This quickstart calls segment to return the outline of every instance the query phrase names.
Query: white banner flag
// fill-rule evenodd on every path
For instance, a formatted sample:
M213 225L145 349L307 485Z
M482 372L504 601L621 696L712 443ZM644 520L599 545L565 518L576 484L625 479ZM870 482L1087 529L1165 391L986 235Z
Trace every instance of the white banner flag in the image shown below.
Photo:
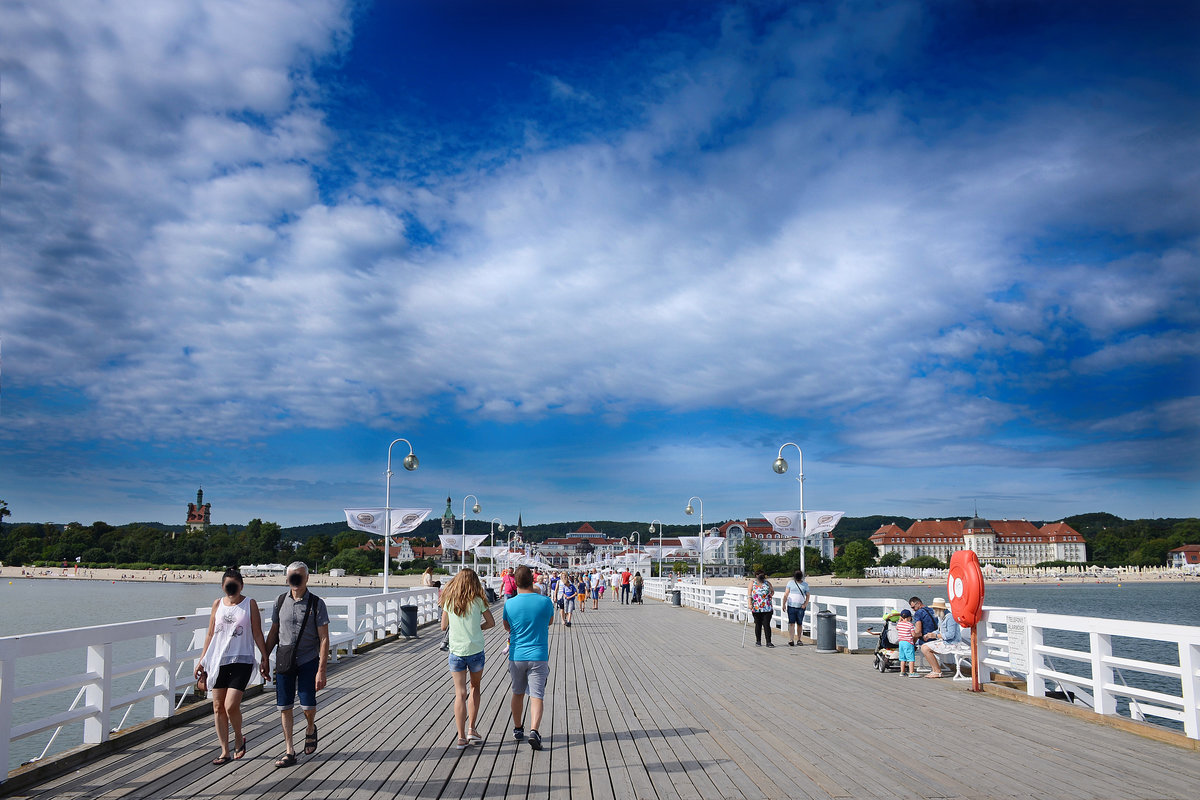
M704 538L703 548L705 553L711 552L721 548L725 543L725 537L708 536ZM679 537L682 547L686 550L699 553L701 545L700 541L701 537Z
M843 516L845 512L825 511L806 511L805 516L805 525L807 536L821 536L832 531Z
M445 549L450 549L459 551L472 550L488 538L487 534L479 535L466 535L464 547L464 536L460 534L453 535L439 535L441 546Z
M776 532L789 537L801 537L800 523L801 513L797 511L774 511L772 512L763 512L764 517Z
M678 547L665 547L655 546L647 548L648 553L655 558L660 559L666 558L677 555L680 552Z
M481 558L487 558L495 560L505 559L510 553L508 546L479 546L474 548L474 552Z
M385 528L386 508L352 508L344 510L349 527L382 536ZM423 520L431 513L432 509L403 508L391 510L391 530L393 536L410 532L418 527Z

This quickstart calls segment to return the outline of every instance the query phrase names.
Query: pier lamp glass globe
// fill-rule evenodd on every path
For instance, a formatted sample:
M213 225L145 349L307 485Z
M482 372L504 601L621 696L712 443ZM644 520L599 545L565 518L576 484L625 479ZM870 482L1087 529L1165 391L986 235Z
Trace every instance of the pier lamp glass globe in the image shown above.
M417 469L419 465L419 461L415 454L411 453L404 458L403 463L404 468L409 471L413 471Z
M690 504L686 507L685 512L687 515L693 515L694 511L693 506L689 503Z
M773 470L778 474L784 474L788 469L788 465L785 459L781 457L778 457L773 464Z
M481 512L481 507L479 503L475 503L472 508L473 513L477 514Z

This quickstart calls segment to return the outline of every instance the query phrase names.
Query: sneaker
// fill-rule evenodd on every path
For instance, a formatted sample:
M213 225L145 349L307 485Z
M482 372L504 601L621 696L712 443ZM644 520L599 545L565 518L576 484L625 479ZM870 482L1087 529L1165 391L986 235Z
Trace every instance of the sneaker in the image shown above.
M513 727L513 738L519 741L524 738L524 730L523 726Z
M773 643L769 642L766 645L767 648L774 648L775 646Z
M789 641L788 644L788 646L792 646L793 647L795 646L795 642L793 641Z
M538 731L536 730L531 730L529 736L528 741L531 748L536 751L542 751L542 740Z
M755 645L757 647L761 647L762 645L762 643L760 642L756 642Z

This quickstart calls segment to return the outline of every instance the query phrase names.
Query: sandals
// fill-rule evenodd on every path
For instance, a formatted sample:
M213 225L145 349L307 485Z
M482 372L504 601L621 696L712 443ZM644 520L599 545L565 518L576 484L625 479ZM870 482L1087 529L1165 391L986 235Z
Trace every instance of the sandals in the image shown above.
M281 768L290 767L297 764L296 754L292 753L285 753L275 761L275 768Z
M239 760L245 757L247 749L246 737L244 735L241 740L241 745L234 750L233 757L235 760Z
M483 737L479 736L477 732L472 731L468 733L467 740L470 745L474 745L481 746L484 742Z
M456 749L461 751L466 749L469 747L469 743L467 739L458 738L456 742Z
M305 733L305 742L304 751L305 755L311 755L316 752L318 741L318 733L315 724L311 733Z
M227 755L223 755L215 758L210 762L214 766L221 766L231 762L233 758Z

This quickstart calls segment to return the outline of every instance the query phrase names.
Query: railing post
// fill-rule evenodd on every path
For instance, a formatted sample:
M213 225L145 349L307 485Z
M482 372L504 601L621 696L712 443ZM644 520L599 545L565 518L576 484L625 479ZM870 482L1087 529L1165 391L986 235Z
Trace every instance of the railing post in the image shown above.
M1200 643L1179 641L1179 662L1182 673L1183 722L1186 735L1192 739L1200 739L1200 673Z
M89 744L101 743L108 740L111 727L112 673L112 643L106 643L87 647L87 671L98 676L86 686L85 705L98 709L96 714L84 720L84 743Z
M1039 673L1045 668L1045 659L1040 649L1044 642L1044 628L1030 617L1026 624L1028 643L1027 650L1028 664L1029 668L1026 677L1027 695L1033 697L1045 697L1046 683ZM1011 665L1011 642L1008 649L1008 657Z
M153 702L153 714L155 718L165 718L173 714L176 684L175 673L175 635L172 631L156 635L156 656L165 662L155 668L154 684L159 693L155 695Z
M1106 686L1114 681L1115 677L1112 668L1105 662L1112 654L1111 635L1093 632L1089 634L1090 640L1091 661L1093 684L1094 709L1097 713L1109 715L1116 713L1115 697Z
M852 652L858 649L859 641L859 624L858 615L859 607L857 598L849 598L847 601L847 634L847 647L848 651Z
M13 696L16 688L15 683L15 659L3 653L0 657L0 785L6 778L8 770L12 716Z

